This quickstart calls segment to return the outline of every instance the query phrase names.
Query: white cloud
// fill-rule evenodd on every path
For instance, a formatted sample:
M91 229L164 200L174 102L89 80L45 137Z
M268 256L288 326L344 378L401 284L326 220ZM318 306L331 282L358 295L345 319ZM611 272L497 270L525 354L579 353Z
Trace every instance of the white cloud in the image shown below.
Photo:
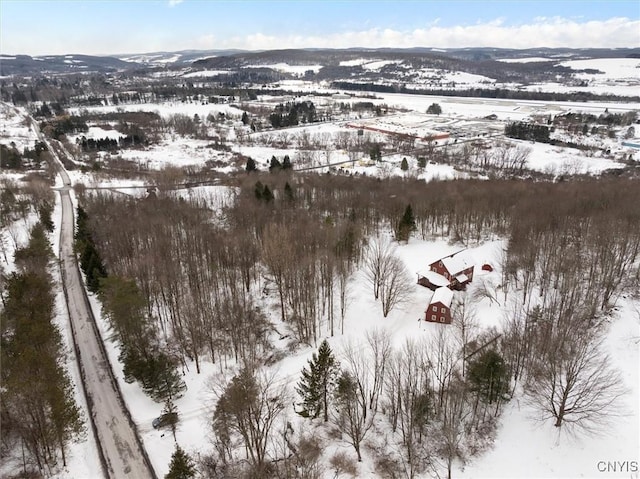
M170 6L168 7L173 7L181 3L183 3L184 0L169 0L168 5Z
M395 47L399 48L420 47L454 48L465 47L483 47L522 48L547 47L587 48L592 47L609 48L636 47L640 46L640 21L626 18L612 18L607 20L580 22L575 19L557 18L538 18L529 23L517 25L508 25L503 18L477 24L443 27L433 22L423 28L407 31L373 28L365 30L340 32L319 36L295 34L281 35L269 35L258 32L241 37L237 36L207 41L206 34L200 37L198 43L200 48L236 48L254 50L288 48L302 48Z
M8 36L3 30L1 42L3 52L9 54L22 53L35 55L48 54L82 53L104 55L190 49L232 49L261 50L291 48L348 48L353 47L376 48L401 48L422 47L445 48L479 47L524 48L546 47L587 48L591 47L608 48L640 47L640 20L619 17L602 20L586 21L573 18L540 17L523 24L513 25L500 18L473 24L453 26L443 26L439 21L431 21L418 28L407 30L395 28L365 28L358 30L345 30L323 34L306 34L302 32L278 34L256 31L244 34L232 25L218 25L210 30L193 31L190 36L181 31L161 30L154 34L147 30L133 31L126 35L113 36L112 32L92 31L59 37L55 44L46 43L46 48L40 38L35 36ZM169 5L176 4L183 0L169 0Z

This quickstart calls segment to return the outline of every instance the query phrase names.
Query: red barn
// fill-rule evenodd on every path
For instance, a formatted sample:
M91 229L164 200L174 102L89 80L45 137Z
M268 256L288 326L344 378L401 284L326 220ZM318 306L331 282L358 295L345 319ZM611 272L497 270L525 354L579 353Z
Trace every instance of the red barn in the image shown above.
M449 286L450 288L459 290L464 289L466 285L472 281L473 277L473 273L474 265L458 252L441 259L430 264L430 270L435 272L445 277L450 282Z
M448 287L444 286L436 289L425 313L425 321L438 323L451 324L452 321L450 308L453 298L453 292Z

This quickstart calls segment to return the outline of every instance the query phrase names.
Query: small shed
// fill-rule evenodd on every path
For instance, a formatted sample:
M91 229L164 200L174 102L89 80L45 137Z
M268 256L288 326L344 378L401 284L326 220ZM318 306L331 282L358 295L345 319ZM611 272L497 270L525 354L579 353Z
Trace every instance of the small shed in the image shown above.
M451 324L452 320L451 314L451 310L450 310L453 298L453 291L444 286L436 289L425 312L425 321L447 324Z
M435 291L436 289L440 287L449 285L449 280L440 274L433 271L417 271L418 279L417 283L428 288Z

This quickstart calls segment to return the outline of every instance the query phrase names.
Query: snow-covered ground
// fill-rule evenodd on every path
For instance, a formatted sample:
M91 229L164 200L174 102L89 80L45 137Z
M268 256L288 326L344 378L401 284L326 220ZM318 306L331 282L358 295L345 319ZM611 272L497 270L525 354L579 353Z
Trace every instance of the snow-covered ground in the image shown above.
M36 134L32 129L29 123L25 121L25 116L24 112L4 102L0 102L0 134L0 143L9 146L13 143L18 151L22 153L25 147L32 149L37 138Z
M604 58L600 59L569 60L559 63L560 66L564 66L576 70L583 70L588 69L597 70L602 73L586 73L582 72L574 74L577 78L590 80L594 79L603 80L628 80L637 83L640 79L640 59L636 58Z
M354 159L335 145L337 135L353 135L355 130L364 126L366 140L386 143L392 140L385 132L407 134L420 137L449 132L451 136L445 143L472 138L502 135L505 121L527 121L532 117L551 117L568 112L583 112L599 115L605 112L618 113L640 109L640 103L588 102L559 102L447 97L419 95L377 93L372 97L367 97L366 101L403 112L375 117L371 115L359 120L355 109L348 118L335 121L310 124L278 130L268 130L253 133L245 132L245 141L239 142L235 132L243 130L239 120L243 111L231 105L181 102L124 105L86 108L92 112L110 112L119 109L130 111L154 111L166 118L178 113L202 118L222 112L232 118L221 125L209 124L210 134L217 134L215 129L222 125L231 153L212 148L209 141L186 138L175 135L165 135L164 140L147 148L128 149L120 151L119 156L138 165L143 169L159 169L168 165L201 167L206 164L223 173L243 168L243 164L230 164L234 152L257 160L259 168L264 168L271 157L289 155L296 167L335 163ZM574 149L554 147L549 145L532 145L532 153L529 163L530 169L554 174L597 173L610 168L620 168L621 164L602 157L600 153L584 152ZM366 100L359 96L348 96L337 100L316 96L310 91L295 101L310 100L319 106L330 109L332 101L355 104ZM605 147L622 155L619 140L603 139L596 143L585 137L590 146ZM270 107L272 103L286 101L279 97L262 96L251 106ZM118 132L101 129L94 125L87 135L92 137L117 136ZM426 110L434 103L438 103L442 110L442 115L425 115ZM302 136L313 143L326 146L310 148L303 146ZM363 171L370 175L377 175L375 168ZM450 172L440 171L438 176L451 177ZM366 154L359 154L355 159L366 161ZM390 173L386 170L382 170L384 176Z
M318 64L306 65L292 65L285 63L278 63L276 64L262 64L248 65L247 68L269 68L275 70L298 75L302 75L308 71L312 71L316 73L324 66Z
M456 464L453 476L475 478L630 477L600 474L597 461L637 460L639 427L638 339L640 331L638 312L640 302L624 299L612 318L606 345L615 366L622 372L627 392L619 417L615 418L610 429L602 429L602 436L577 438L559 434L552 424L538 422L533 411L526 405L520 392L507 404L501 418L495 443L485 454L471 459L466 465ZM408 338L416 339L433 337L444 326L420 321L432 295L431 291L416 284L403 307L392 311L388 318L383 318L379 301L375 301L370 287L361 272L356 272L349 283L350 300L344 324L344 333L327 339L339 360L345 346L351 344L360 345L367 331L384 330L395 347L401 346ZM225 370L222 363L213 364L204 360L201 374L196 376L194 364L188 364L184 378L188 386L185 396L176 402L180 416L177 434L178 443L192 455L207 454L211 449L210 420L216 397L215 393L236 371L235 366ZM137 384L125 384L118 358L117 344L107 341L107 347L128 405L137 424L157 474L161 477L168 471L168 463L175 444L170 432L153 430L150 422L160 414L162 407L144 395ZM398 246L396 252L411 273L425 269L431 261L460 250L463 245L451 245L443 240L427 241L411 239L408 244ZM494 265L494 272L478 272L476 279L465 294L471 295L481 280L495 285L500 282L499 258L504 242L495 239L470 248L465 252L478 269L484 262ZM291 398L295 397L291 387L299 380L301 370L316 349L304 348L289 355L269 369L275 376L277 385L288 385ZM503 309L486 299L478 305L478 322L481 328L500 327ZM349 457L355 456L352 448L342 441L326 438L323 458L327 459L336 451L345 451ZM365 448L363 463L358 464L358 477L375 477L372 456ZM288 408L285 413L296 431L309 430L309 423ZM108 338L110 334L104 320L99 320L103 337ZM386 435L386 419L381 419L379 434ZM93 311L100 312L99 303L92 297ZM274 321L278 311L271 311ZM326 478L334 477L327 470ZM377 436L366 441L376 442ZM324 434L322 428L314 434Z
M210 114L217 115L219 112L232 117L241 117L242 111L230 105L222 104L213 104L197 102L165 102L161 103L148 103L122 104L105 106L76 108L68 108L71 114L78 115L80 110L84 110L95 113L114 113L120 111L130 111L155 112L164 118L168 118L172 115L179 114L187 115L193 118L196 114L201 118L205 118Z
M495 59L498 61L509 63L523 63L540 62L557 61L556 59L544 57L524 57L520 58L511 58Z
M601 156L600 151L594 156L590 156L579 150L554 146L542 143L532 143L520 140L514 140L515 143L530 148L531 152L527 162L527 167L533 170L556 175L596 174L608 169L622 168L624 165Z
M605 343L605 350L610 356L612 366L622 374L627 391L608 427L602 427L595 436L574 436L564 433L560 434L550 421L538 422L536 412L518 395L507 405L501 417L497 437L493 446L486 454L472 460L459 472L458 477L479 478L638 478L638 462L640 458L640 378L639 373L640 301L625 298L620 303L612 317ZM617 462L619 469L613 469L609 463ZM636 465L634 469L630 464L633 460Z

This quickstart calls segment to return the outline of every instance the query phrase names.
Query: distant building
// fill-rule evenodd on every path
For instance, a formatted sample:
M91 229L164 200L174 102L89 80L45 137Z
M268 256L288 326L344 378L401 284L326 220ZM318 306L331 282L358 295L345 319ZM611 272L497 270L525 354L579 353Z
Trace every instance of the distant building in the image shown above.
M447 324L451 324L452 320L450 307L452 303L454 293L447 286L443 286L436 289L425 312L425 321Z

